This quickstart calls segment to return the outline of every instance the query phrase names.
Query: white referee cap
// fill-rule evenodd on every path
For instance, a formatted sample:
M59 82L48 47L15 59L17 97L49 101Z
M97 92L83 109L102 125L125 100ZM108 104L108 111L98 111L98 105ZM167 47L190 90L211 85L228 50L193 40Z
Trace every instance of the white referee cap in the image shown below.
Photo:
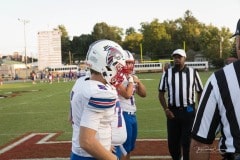
M176 49L172 54L172 56L177 55L179 55L186 58L186 54L184 50L182 49Z

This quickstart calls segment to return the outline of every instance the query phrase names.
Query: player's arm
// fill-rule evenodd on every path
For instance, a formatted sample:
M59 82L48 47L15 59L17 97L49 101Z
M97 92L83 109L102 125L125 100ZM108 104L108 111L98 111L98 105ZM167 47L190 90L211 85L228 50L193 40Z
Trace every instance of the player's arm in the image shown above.
M168 108L165 97L165 92L159 92L158 96L160 104L161 104L164 110L168 109Z
M171 110L169 109L167 104L166 101L165 96L165 92L163 91L159 91L158 97L161 105L162 105L163 108L166 116L167 118L171 119L175 117Z
M128 78L128 83L126 87L122 84L117 87L117 90L118 94L127 99L131 98L131 97L133 94L134 85L133 82L133 78L131 77Z
M136 85L136 93L141 97L146 97L146 89L144 85L141 81L137 76L133 75L132 78L133 76L133 80Z
M160 103L164 110L165 111L169 110L168 107L167 103L166 102L165 96L165 92L167 88L165 87L167 86L165 80L166 82L166 75L167 71L163 73L162 78L160 81L159 86L158 98Z
M209 148L210 150L210 146L209 144L205 144L195 140L196 139L192 139L191 141L190 150L190 159L193 160L209 160L210 153Z
M80 146L87 152L97 159L106 160L116 160L117 158L116 156L109 151L104 148L95 137L96 133L96 131L92 129L85 127L81 126L80 133L80 138L79 136L80 142Z

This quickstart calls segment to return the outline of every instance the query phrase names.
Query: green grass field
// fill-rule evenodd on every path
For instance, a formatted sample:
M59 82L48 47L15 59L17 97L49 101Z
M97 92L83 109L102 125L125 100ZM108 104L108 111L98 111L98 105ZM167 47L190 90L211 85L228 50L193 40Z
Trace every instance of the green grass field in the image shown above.
M68 122L69 100L69 94L74 82L63 82L59 83L55 82L53 84L43 83L32 84L31 82L22 83L4 84L0 87L0 146L10 142L14 139L26 133L33 132L39 133L46 132L62 132L62 134L57 140L71 140L71 126ZM141 98L136 95L136 101L138 109L137 113L138 123L139 123L138 138L166 138L166 119L161 106L158 100L158 86L161 73L146 73L142 74L138 74L139 77L145 85L147 89L147 98ZM199 72L204 84L212 72Z

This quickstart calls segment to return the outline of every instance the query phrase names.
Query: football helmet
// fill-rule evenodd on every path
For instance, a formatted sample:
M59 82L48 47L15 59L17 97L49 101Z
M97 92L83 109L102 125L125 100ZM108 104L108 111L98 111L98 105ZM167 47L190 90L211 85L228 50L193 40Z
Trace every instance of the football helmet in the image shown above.
M125 72L124 67L125 69L125 57L124 52L125 52L120 45L110 40L98 40L90 45L87 55L86 60L86 64L89 68L98 72L101 73L104 78L107 82L108 83L116 87L117 86L122 83Z
M125 51L125 57L126 61L125 72L127 74L133 74L135 61L133 56L132 53L126 50Z

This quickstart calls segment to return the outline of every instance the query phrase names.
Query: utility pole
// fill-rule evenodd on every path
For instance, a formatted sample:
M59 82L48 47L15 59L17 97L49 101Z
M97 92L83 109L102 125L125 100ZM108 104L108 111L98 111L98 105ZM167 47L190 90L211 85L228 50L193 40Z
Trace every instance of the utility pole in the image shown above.
M29 24L29 20L22 19L18 18L18 21L22 22L24 26L24 50L25 58L24 59L26 67L26 81L28 76L27 73L27 60L26 49L27 51L26 42L26 29L25 28L27 27L25 27L28 22Z
M72 64L71 53L69 50L69 64L71 65Z
M141 59L141 63L143 63L143 59L142 50L142 43L140 43L140 53Z
M220 36L220 42L219 46L220 50L219 48L220 51L219 55L220 53L219 57L222 58L222 52L223 48L222 45L223 41L223 37Z

